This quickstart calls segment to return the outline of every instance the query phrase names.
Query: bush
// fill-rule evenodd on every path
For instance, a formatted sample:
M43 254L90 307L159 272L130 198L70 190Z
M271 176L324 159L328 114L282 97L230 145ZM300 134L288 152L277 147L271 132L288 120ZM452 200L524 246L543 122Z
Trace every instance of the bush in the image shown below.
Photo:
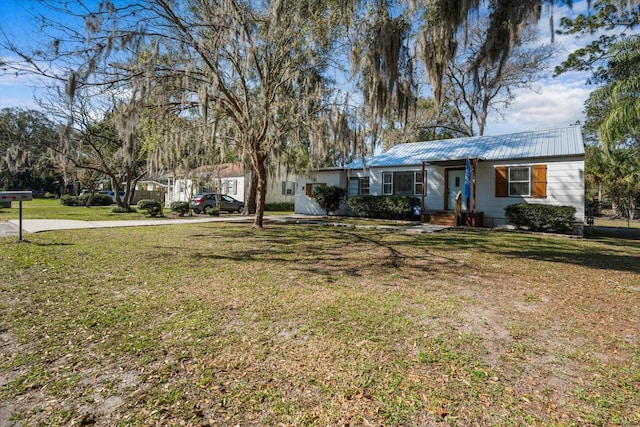
M143 199L138 202L137 206L138 208L147 212L147 214L153 217L162 216L163 212L162 203L156 200L148 199Z
M294 205L294 203L284 202L280 203L274 203L266 204L265 207L265 211L275 211L288 212L292 212L295 210Z
M350 210L356 215L366 217L388 219L402 219L407 220L414 219L415 215L415 208L420 205L420 199L414 197L404 196L379 196L364 195L360 196L351 196L348 201Z
M538 204L519 203L508 206L504 209L506 222L514 226L519 229L526 229L532 231L554 232L563 233L572 231L574 226L576 209L571 206L557 206Z
M112 214L113 213L118 213L116 214L125 213L135 213L137 212L136 208L132 207L121 207L117 206L111 209Z
M65 206L86 206L88 200L90 196L89 194L84 194L79 196L64 195L60 198L60 202ZM93 195L90 206L107 206L113 204L113 200L107 195L97 193Z
M77 206L78 204L78 198L79 197L66 194L62 196L61 195L60 201L62 205L67 206Z
M189 203L184 201L175 201L170 204L170 208L172 212L176 212L180 216L184 216L184 215L189 213L190 207L189 208Z
M321 208L325 211L327 216L328 216L331 211L335 211L339 209L341 203L347 191L343 188L334 186L320 186L314 188L312 192L312 196Z
M111 197L105 194L95 193L91 198L91 202L89 206L108 206L114 203ZM89 198L91 195L87 193L78 197L78 206L86 206Z

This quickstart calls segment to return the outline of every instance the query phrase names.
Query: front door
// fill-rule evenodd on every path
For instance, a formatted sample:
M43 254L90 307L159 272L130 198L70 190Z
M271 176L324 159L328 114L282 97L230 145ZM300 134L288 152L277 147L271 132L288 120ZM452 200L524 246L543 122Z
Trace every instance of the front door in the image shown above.
M455 206L455 199L458 192L462 192L463 194L461 198L462 211L465 211L467 207L467 201L464 195L465 171L464 169L447 169L447 206L444 208L447 210L454 210Z

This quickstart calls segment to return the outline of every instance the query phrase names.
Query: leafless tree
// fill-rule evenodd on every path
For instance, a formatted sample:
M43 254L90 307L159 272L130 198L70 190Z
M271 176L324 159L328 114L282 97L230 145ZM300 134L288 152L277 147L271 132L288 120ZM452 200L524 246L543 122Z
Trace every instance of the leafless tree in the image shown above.
M468 29L468 38L459 56L449 62L444 72L443 92L445 99L449 100L454 106L461 121L464 125L466 136L483 135L488 115L492 111L499 112L507 108L515 98L513 90L517 88L525 88L534 89L534 83L550 65L547 61L556 53L556 48L551 44L528 47L537 40L536 32L531 29L527 30L519 40L516 48L512 49L508 55L502 56L498 63L479 62L480 49L483 45L487 36L488 23L484 20L480 20L477 26Z

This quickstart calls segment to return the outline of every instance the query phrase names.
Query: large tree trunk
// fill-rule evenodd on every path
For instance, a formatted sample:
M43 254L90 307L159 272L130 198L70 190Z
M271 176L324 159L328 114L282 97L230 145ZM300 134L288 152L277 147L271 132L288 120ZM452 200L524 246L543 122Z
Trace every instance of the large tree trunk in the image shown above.
M253 149L251 155L252 163L254 171L257 176L256 207L256 211L254 219L253 228L262 229L266 196L267 182L267 176L265 164L266 157L257 149Z
M257 175L252 168L249 172L249 185L246 202L244 210L244 214L255 214L256 210L256 202L257 186L258 182Z
M612 191L610 195L611 196L612 206L613 216L616 217L620 217L623 215L621 210L620 207L620 196L617 191Z

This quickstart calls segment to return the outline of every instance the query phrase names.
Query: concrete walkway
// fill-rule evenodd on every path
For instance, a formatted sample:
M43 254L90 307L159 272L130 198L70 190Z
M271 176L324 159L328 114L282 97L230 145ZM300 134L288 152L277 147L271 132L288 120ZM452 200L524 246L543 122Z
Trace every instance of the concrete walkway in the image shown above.
M254 216L230 215L229 216L209 217L160 218L144 220L89 221L53 219L23 219L22 224L23 233L35 233L49 231L77 229L105 228L151 226L197 223L222 222L235 222L252 221ZM412 225L404 224L394 225L358 224L358 225L333 221L329 218L319 217L312 217L304 215L278 215L264 217L265 224L272 223L288 223L314 225L330 225L339 227L400 230L408 232L427 233L440 231L449 227L422 224ZM10 220L8 221L0 221L0 237L19 235L19 220Z
M69 220L59 219L46 219L22 220L22 228L24 233L35 233L49 231L76 229L105 228L151 226L196 223L216 222L223 221L227 222L236 221L247 221L251 219L251 216L229 216L225 217L211 217L195 218L191 217L177 218L172 219L168 218L160 218L144 220L130 220L96 221ZM9 220L6 228L15 230L15 234L18 235L19 220ZM0 228L3 228L2 223L0 223ZM0 235L2 235L1 229Z

